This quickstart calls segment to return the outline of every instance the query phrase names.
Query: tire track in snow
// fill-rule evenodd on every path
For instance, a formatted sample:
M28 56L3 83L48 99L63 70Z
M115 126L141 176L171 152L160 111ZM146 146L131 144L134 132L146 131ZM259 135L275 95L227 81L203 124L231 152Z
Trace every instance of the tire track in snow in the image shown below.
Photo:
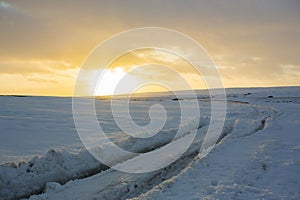
M198 142L195 142L183 156L175 162L167 167L156 172L138 175L132 175L115 171L111 169L107 170L96 175L95 181L102 184L97 188L91 188L94 199L110 198L117 199L123 199L136 197L150 190L154 187L158 187L160 184L165 183L173 177L181 173L193 160L198 154L201 143L201 138L198 138ZM228 102L231 104L242 104L253 110L258 114L262 115L262 118L257 121L249 132L241 135L238 137L246 137L257 132L258 132L266 127L266 122L274 117L274 110L265 107L252 104L238 102ZM45 194L40 195L39 198L56 198L61 195L65 195L64 192L73 191L72 188L80 187L83 184L89 184L89 178L86 180L80 180L74 183L70 183L63 186L61 191L52 190L48 188ZM226 137L233 135L239 130L239 124L246 122L240 117L233 120L233 123L229 122L220 137L217 145L221 145ZM267 110L271 110L270 115L265 116L266 112L261 112ZM57 194L49 197L47 193L54 193L53 192ZM38 196L32 196L33 200ZM111 180L115 178L118 180ZM202 127L203 131L204 127Z
M228 103L237 104L247 104L257 113L263 113L260 111L265 111L269 110L271 113L271 115L266 114L266 116L262 116L262 119L256 120L260 123L255 124L255 126L251 129L255 130L250 132L245 134L245 133L240 137L239 138L243 137L247 137L253 134L255 134L259 132L267 127L267 122L269 122L281 115L283 113L278 113L278 110L271 107L252 104L244 103L245 102L239 103L241 102L230 102ZM152 189L145 193L143 193L135 198L136 197L130 198L136 200L143 199L152 191L159 191L163 189L164 188L171 188L175 181L177 177L181 177L181 174L185 173L188 170L192 170L192 166L196 161L196 160L192 162L185 168L179 174L168 180L163 181L159 184L152 188ZM236 118L238 119L235 119L233 124L228 129L226 133L226 129L225 127L225 132L223 132L218 142L217 146L220 145L227 145L221 143L225 142L227 137L233 136L240 130L237 130L238 124L240 120L240 118ZM199 157L196 157L197 161L201 160L203 158Z

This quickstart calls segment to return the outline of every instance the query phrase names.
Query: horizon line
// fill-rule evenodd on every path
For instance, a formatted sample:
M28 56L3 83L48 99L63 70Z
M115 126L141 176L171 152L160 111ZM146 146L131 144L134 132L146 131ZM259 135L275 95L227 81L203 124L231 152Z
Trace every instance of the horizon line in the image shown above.
M135 93L130 94L126 93L122 94L102 95L81 96L69 95L47 95L23 94L0 94L0 98L2 96L23 97L56 97L63 98L80 97L84 97L103 98L110 98L113 96L119 96L138 95L159 93L164 93L171 92L172 94L172 91L164 90L166 91L155 91ZM275 88L294 87L300 87L300 85L293 85L291 86L267 86L239 87L225 87L222 89L251 89L266 88ZM209 88L205 89L199 89L181 90L172 90L175 91L179 92L188 91L201 91L219 89L221 89L223 88L213 88L207 89Z

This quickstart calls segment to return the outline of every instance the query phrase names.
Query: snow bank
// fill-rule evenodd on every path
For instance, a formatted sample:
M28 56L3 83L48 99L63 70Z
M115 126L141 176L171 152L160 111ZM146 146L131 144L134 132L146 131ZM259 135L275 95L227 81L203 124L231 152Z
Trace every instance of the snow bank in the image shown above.
M104 167L88 153L90 152L84 151L80 152L76 154L73 154L68 151L64 150L58 150L52 149L43 157L35 157L28 162L22 162L17 164L13 163L8 164L0 166L0 179L4 187L1 188L0 192L0 196L5 199L14 199L27 196L33 193L42 191L46 183L54 181L64 183L72 178L79 178L92 173L92 170L100 170Z
M62 184L72 179L87 177L106 169L107 167L94 158L86 149L79 152L73 153L65 149L50 149L45 156L41 157L36 156L28 162L14 163L10 163L0 166L0 196L6 199L13 199L30 196L31 194L38 193L49 188L53 188L51 185L47 186L47 182L57 182ZM141 139L130 137L129 139L116 142L116 144L122 148L132 152L136 152L140 153L147 152L160 147L168 143L174 139L178 129L169 129L167 130L163 130L158 134L148 139ZM104 146L92 149L95 152L99 152L105 156L111 158L111 164L117 164L130 158L126 157L120 157L120 155L115 155L104 144ZM180 136L188 134L190 130L197 129L200 123L195 123L195 119L193 117L190 119L186 119L185 123L183 123L183 130L186 132ZM204 126L208 119L204 117L201 121L201 126Z

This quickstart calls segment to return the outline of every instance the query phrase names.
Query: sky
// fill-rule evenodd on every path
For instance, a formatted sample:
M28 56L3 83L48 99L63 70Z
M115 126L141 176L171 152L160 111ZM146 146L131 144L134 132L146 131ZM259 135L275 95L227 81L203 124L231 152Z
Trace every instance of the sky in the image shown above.
M72 96L77 75L82 64L91 51L101 42L114 35L130 29L144 27L162 27L176 30L189 36L201 44L215 63L220 73L224 87L249 87L294 86L300 86L300 1L296 0L229 0L225 1L221 0L153 0L149 1L137 0L115 0L109 1L83 0L21 1L0 1L0 94L46 95L63 96ZM137 56L127 55L113 63L104 84L112 86L103 89L103 94L109 94L113 88L114 82L131 70L130 66L140 61ZM153 67L142 75L133 74L131 78L132 84L139 84L138 79L146 79L153 80L158 79L168 81L176 85L179 81L167 73L161 73L160 67ZM189 79L193 88L203 88L203 81L185 67L181 67L181 72L185 78ZM156 51L146 51L154 60L158 59ZM174 60L178 61L177 57L167 63L163 58L159 64L172 64ZM155 87L149 87L142 92L160 90ZM181 89L179 84L177 89Z

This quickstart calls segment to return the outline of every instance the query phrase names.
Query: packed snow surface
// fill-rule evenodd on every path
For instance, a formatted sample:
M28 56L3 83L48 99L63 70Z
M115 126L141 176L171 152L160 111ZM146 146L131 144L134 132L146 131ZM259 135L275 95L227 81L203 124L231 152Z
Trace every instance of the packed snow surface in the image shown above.
M113 158L117 166L133 166L138 170L144 167L134 163L153 163L169 162L168 157L150 160L149 156L153 155L154 150L158 150L162 153L171 151L175 148L180 148L184 141L195 136L193 143L178 160L168 166L150 173L125 173L109 168L98 161L87 151L81 143L76 131L73 120L71 98L37 97L24 97L4 96L0 97L1 106L0 111L0 193L0 199L18 199L22 198L39 199L300 199L300 111L300 87L283 87L281 88L257 88L227 89L227 116L221 136L208 154L199 151L210 121L210 100L207 91L197 91L198 100L201 116L198 127L191 126L189 122L195 119L192 116L186 120L183 134L179 138L175 138L180 118L179 101L189 101L188 91L183 92L186 98L178 100L166 93L154 94L150 96L142 95L131 100L130 109L133 120L140 126L146 126L149 122L148 110L152 104L161 104L167 111L168 117L163 129L156 135L150 138L133 138L123 133L113 120L109 100L96 99L96 110L99 123L107 134L110 140L119 146L129 151L137 152L137 156L130 158ZM100 151L110 153L102 145Z

